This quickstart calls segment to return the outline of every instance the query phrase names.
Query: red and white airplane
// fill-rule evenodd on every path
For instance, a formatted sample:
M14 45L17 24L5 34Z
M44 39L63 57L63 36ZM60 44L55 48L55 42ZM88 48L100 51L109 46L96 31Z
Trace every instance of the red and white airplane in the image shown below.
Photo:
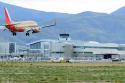
M41 27L37 24L37 22L29 20L30 21L25 21L13 22L10 17L10 16L6 7L4 9L5 16L6 24L0 26L6 26L4 27L6 28L10 31L11 31L13 36L16 36L16 33L19 32L26 32L26 36L29 36L30 34L30 32L35 33L37 33L41 31L41 28L49 27L57 25L56 24L56 22L52 24ZM5 30L7 29L4 29L4 31Z

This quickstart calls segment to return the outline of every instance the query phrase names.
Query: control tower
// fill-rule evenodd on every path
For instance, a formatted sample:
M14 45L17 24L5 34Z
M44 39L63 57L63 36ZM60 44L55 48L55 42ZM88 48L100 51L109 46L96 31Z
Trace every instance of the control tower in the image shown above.
M64 34L60 34L59 36L59 40L71 40L71 37L70 39L69 34L65 33Z

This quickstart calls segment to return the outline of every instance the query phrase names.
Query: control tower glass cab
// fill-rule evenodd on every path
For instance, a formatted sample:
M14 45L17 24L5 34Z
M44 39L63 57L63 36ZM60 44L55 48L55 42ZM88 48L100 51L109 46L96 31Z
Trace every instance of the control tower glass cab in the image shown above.
M69 38L70 35L65 33L66 34L60 34L59 36L59 40L71 40L70 36Z

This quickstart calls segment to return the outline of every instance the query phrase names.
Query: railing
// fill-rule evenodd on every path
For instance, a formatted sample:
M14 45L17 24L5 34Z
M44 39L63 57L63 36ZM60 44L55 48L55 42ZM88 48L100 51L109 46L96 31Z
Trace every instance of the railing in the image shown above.
M3 56L5 57L0 57L0 61L13 61L26 62L53 62L53 61L57 62L55 61L60 62L63 60L61 56L61 58L56 58L56 59L49 57L42 57L34 56L30 57L32 56L28 57L30 56L24 57L13 57L5 56L7 57ZM93 57L72 57L68 58L69 61L67 62L111 62L115 61L119 62L120 61L125 62L125 60L116 59L118 60L110 59L105 59Z

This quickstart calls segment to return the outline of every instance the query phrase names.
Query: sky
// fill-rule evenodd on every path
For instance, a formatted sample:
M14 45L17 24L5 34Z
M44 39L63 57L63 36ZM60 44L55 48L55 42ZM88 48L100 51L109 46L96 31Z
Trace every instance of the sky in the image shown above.
M105 13L110 13L120 8L121 7L125 6L125 0L0 0L0 1L15 5L27 8L39 10L49 12L53 12L68 13L74 14L83 12L88 11L98 12Z

